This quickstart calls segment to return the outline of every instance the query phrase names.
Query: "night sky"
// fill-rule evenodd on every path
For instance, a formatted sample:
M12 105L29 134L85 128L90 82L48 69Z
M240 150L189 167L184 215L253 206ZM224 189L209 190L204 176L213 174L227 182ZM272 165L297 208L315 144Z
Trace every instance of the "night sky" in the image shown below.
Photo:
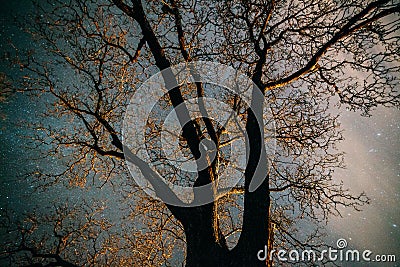
M341 119L345 140L338 147L346 152L346 161L347 169L337 171L335 177L338 181L343 180L344 184L355 193L365 191L371 200L371 204L363 207L363 211L343 210L342 217L332 218L327 226L329 230L327 244L334 244L338 238L345 238L352 247L371 250L375 254L395 254L398 262L400 257L400 128L400 111L387 108L379 108L372 113L372 117L362 117L358 114L341 108ZM8 99L5 103L0 103L0 150L1 159L0 176L0 208L10 208L16 210L20 213L24 210L29 210L36 205L41 206L62 194L71 196L71 192L60 192L57 188L44 193L34 193L29 182L24 181L19 175L26 169L33 168L36 163L28 160L36 152L24 149L27 139L23 136L32 134L30 130L21 125L22 120L33 122L44 107L40 102L32 100L21 94L16 94ZM28 48L31 44L29 36L20 31L13 21L15 15L23 16L32 9L29 1L10 1L0 0L1 21L0 32L0 57L2 61L0 65L1 71L16 79L21 75L19 69L9 69L4 60L12 49L8 44L9 39L13 40L22 50Z

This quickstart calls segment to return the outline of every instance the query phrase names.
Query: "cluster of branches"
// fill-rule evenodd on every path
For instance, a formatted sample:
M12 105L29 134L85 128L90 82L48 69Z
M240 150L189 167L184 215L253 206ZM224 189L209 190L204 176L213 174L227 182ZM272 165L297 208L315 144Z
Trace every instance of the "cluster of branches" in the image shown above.
M17 214L14 210L0 209L0 222L2 239L0 245L1 249L0 258L1 265L18 266L64 266L68 267L79 266L154 266L163 263L168 266L175 266L180 263L172 259L173 249L184 246L181 227L166 209L160 209L156 201L147 201L141 206L137 205L130 207L131 211L121 223L107 211L107 205L94 199L89 199L73 204L69 200L66 204L54 203L50 208L38 207L28 214ZM122 232L118 228L130 229Z

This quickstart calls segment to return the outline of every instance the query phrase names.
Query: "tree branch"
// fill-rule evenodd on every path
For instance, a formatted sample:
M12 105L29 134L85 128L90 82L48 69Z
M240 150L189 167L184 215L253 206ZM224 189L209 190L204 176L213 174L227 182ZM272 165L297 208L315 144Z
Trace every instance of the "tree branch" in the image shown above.
M327 51L335 44L340 40L346 37L369 24L391 14L400 12L400 4L397 4L396 6L389 9L386 9L370 18L362 22L360 21L372 11L377 9L381 6L390 0L380 0L370 4L364 9L353 17L327 42L316 52L304 67L298 70L286 77L272 82L266 83L264 87L264 91L284 86L298 79L302 76L318 68L318 62ZM357 24L359 21L361 23Z

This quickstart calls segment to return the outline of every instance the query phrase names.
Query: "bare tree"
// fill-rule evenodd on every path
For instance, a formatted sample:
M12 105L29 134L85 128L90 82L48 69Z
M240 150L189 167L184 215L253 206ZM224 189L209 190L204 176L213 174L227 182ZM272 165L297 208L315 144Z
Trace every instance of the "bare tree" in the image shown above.
M365 194L353 195L331 179L334 169L343 167L343 154L334 147L342 138L338 115L331 115L333 105L343 105L353 110L361 110L365 116L376 106L399 107L399 5L395 0L361 1L147 1L77 1L53 1L47 6L39 6L35 23L30 26L33 36L43 44L49 56L38 58L32 55L18 61L22 68L31 73L23 85L33 94L50 95L52 100L46 115L53 116L66 123L55 126L44 121L37 136L39 146L46 145L48 156L61 156L67 168L63 170L34 171L42 186L67 181L71 185L86 186L88 180L111 184L118 193L137 202L128 221L143 216L141 233L121 234L121 242L114 243L116 249L135 257L134 251L147 247L140 259L142 265L169 265L171 254L182 246L186 247L185 266L271 266L274 260L259 261L256 253L264 248L322 247L320 225L331 215L338 215L340 206L358 208L369 201ZM161 72L182 61L189 63L198 60L215 61L235 68L249 77L263 96L260 103L251 103L262 108L253 110L234 95L226 95L225 101L245 124L249 150L242 185L234 188L224 196L206 205L187 207L158 203L141 193L126 172L124 146L121 136L122 118L126 107L136 88L149 77L148 67L156 66ZM196 160L201 157L200 145L202 140L209 139L217 146L217 155L206 168L198 172L194 188L218 180L218 169L229 163L223 148L230 140L223 134L224 128L205 116L182 126L180 149ZM266 165L271 155L267 155L263 133L258 125L257 116L263 115L262 104L264 100L269 104L276 127L275 137L277 146L269 171L263 174L261 185L254 191L249 187L260 163ZM193 97L211 96L212 91L203 84L198 82L186 87L176 85L161 102L176 108ZM175 179L181 174L167 172L162 158L157 158L157 141L150 143L161 135L159 116L149 123L148 139L155 158L153 164L160 164L167 180ZM132 154L131 159L144 173L142 163ZM301 225L315 223L308 233ZM119 264L126 265L135 263L124 258ZM143 241L156 237L161 243ZM72 258L74 264L81 264L80 258ZM147 179L156 179L148 174ZM179 241L176 246L171 240Z
M11 83L5 73L0 73L0 101L2 102L6 100L12 92L13 91L11 87Z
M87 263L93 265L100 261L106 263L108 249L107 244L108 237L111 224L100 216L101 212L105 207L82 203L80 206L71 208L66 204L59 206L54 206L54 211L52 215L41 215L39 211L35 210L32 214L26 214L26 219L22 222L15 222L14 216L8 211L2 209L2 229L8 233L2 241L2 246L1 259L3 264L8 262L10 265L29 266L79 266ZM103 245L97 248L98 243Z

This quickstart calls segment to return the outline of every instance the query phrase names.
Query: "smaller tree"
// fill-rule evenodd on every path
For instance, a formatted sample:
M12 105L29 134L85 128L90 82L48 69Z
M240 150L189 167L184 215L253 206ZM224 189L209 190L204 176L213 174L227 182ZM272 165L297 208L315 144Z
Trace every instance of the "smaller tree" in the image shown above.
M0 102L4 102L12 93L13 91L12 87L12 83L9 79L5 73L0 72Z
M74 207L69 207L68 204L53 206L54 212L50 213L45 212L41 214L42 207L31 212L25 215L23 221L16 221L15 217L21 218L21 215L15 216L9 211L2 209L1 220L2 237L1 246L2 252L0 258L2 263L12 266L82 266L88 264L93 266L99 263L107 264L109 259L113 258L110 250L111 230L112 224L101 216L105 207L97 204L83 202L82 204Z

